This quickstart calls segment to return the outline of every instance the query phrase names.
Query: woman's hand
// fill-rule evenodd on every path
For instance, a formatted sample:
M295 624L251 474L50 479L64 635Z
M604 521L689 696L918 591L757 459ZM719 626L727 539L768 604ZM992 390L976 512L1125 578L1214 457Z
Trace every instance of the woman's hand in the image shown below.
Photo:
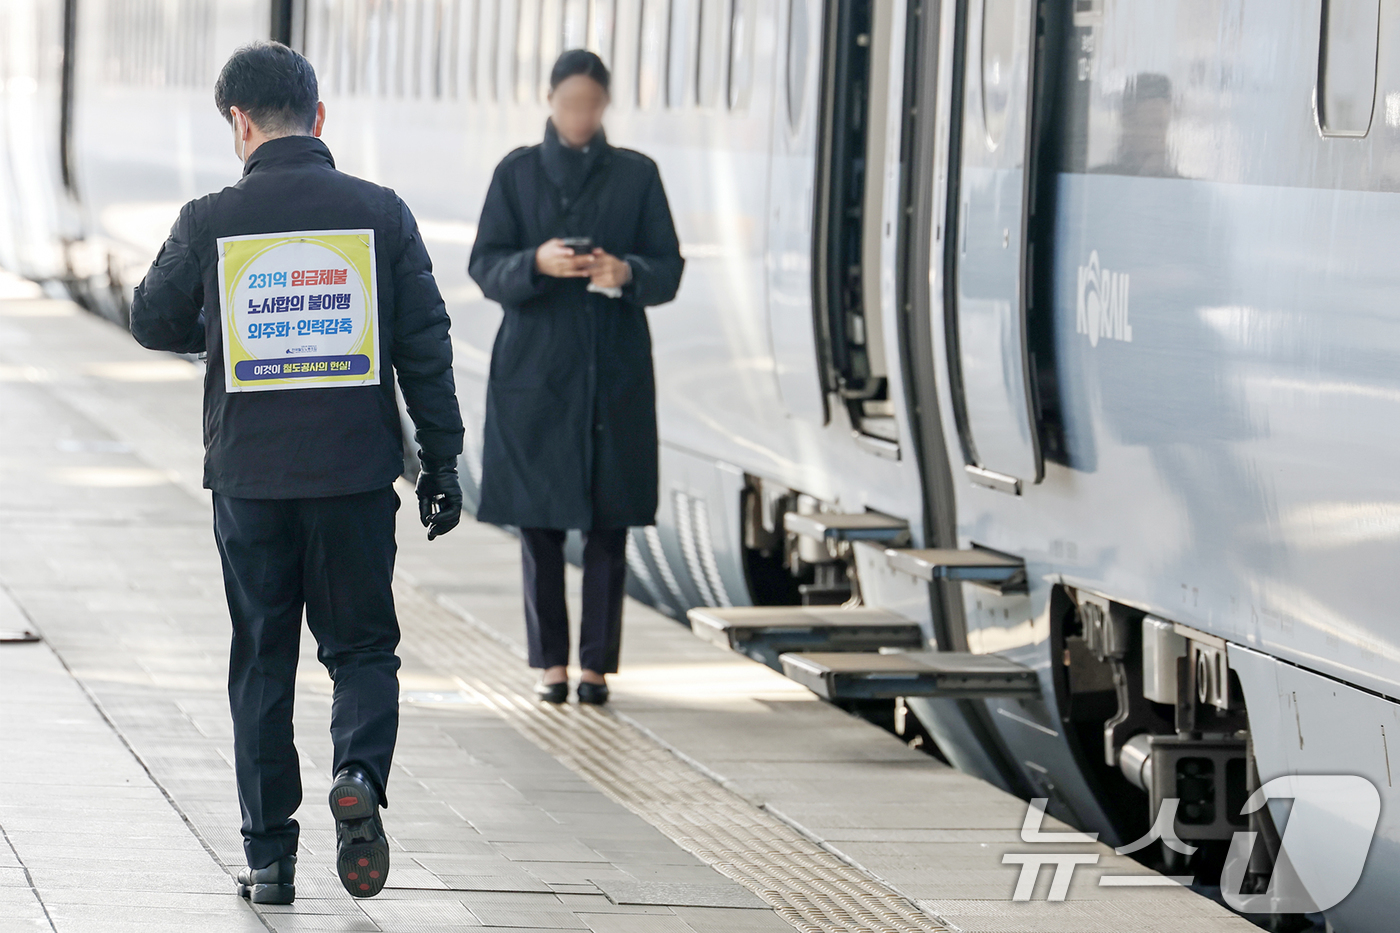
M592 263L590 276L592 285L601 288L622 288L632 279L632 271L629 264L623 260L606 252L599 247L593 251L591 258Z
M535 265L540 273L551 277L568 278L578 278L589 277L596 258L589 254L578 255L559 238L553 238L542 244L535 252Z

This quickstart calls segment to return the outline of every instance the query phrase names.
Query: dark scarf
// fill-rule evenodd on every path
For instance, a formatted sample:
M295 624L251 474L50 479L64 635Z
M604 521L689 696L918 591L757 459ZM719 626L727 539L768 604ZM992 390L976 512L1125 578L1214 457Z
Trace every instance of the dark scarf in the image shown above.
M574 149L564 144L550 119L546 126L545 135L541 150L541 159L545 174L559 191L565 205L574 200L580 193L608 147L605 134L601 128L584 149Z

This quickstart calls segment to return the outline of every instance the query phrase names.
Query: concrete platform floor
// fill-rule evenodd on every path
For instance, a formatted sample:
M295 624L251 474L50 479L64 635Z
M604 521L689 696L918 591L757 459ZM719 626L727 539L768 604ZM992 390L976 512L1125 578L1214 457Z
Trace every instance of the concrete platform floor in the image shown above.
M63 302L26 298L0 302L0 631L31 624L45 636L42 644L0 645L0 931L289 931L586 930L595 933L778 933L785 930L1246 931L1255 927L1183 888L1099 886L1102 874L1153 876L1101 845L1069 846L1099 861L1076 871L1065 902L1046 902L1051 872L1043 870L1031 901L1012 902L1019 869L1001 856L1028 850L1019 835L1026 804L945 766L826 704L767 668L702 643L674 622L636 603L628 605L623 660L611 710L542 708L527 698L532 676L522 663L518 547L510 535L468 520L448 537L427 543L405 487L397 587L403 628L402 728L385 823L394 845L390 886L376 900L352 901L333 877L333 832L323 799L329 786L329 682L305 637L296 721L306 795L296 905L254 910L234 895L231 873L242 863L225 691L228 622L200 473L200 368L177 358L143 351L121 331Z

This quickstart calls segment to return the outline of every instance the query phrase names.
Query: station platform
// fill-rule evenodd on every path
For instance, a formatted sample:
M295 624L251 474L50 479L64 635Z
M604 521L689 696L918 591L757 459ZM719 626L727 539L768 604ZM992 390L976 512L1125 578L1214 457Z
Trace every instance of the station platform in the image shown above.
M1055 850L1084 856L1062 901L1047 900L1054 868L1043 868L1028 900L1013 900L1021 867L1002 858L1034 850L1021 836L1028 805L835 708L770 668L697 638L674 621L634 602L627 606L622 665L608 709L537 704L523 653L518 544L507 532L471 521L429 544L403 486L397 590L403 633L402 724L385 822L394 848L389 887L373 900L351 900L335 879L333 830L326 808L330 683L304 636L296 721L306 797L295 905L254 908L236 896L232 875L242 864L226 695L228 624L206 492L200 488L200 367L177 357L143 351L119 329L61 301L18 297L0 305L0 632L33 628L43 641L0 645L0 933L299 931L579 930L594 933L706 933L1012 931L1249 931L1257 927L1096 843L1060 843ZM1138 878L1133 886L1099 884L1109 874ZM1047 817L1043 832L1070 831Z

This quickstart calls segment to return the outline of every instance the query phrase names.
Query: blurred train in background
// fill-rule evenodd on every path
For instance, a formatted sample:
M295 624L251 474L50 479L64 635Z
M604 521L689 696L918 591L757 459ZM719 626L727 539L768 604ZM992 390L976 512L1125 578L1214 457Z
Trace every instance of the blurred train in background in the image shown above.
M1362 774L1381 791L1381 818L1358 889L1326 916L1336 931L1386 929L1400 906L1400 826L1387 743L1400 726L1400 636L1391 581L1400 563L1400 263L1400 5L1390 0L945 0L2 0L0 13L0 266L65 292L117 322L182 202L238 179L228 130L211 103L216 72L235 46L272 36L303 50L317 68L329 114L325 135L340 168L396 188L416 212L451 313L468 441L464 477L477 478L485 376L499 315L464 272L485 187L499 158L543 133L548 70L560 50L588 45L615 70L609 138L660 163L689 265L678 300L652 311L661 420L663 504L657 527L634 530L629 553L634 593L681 620L692 607L858 605L912 621L949 666L994 654L1033 672L1034 690L912 690L899 707L955 763L1116 844L1140 837L1162 799L1181 798L1176 833L1202 848L1192 869L1208 879L1234 831L1251 827L1275 853L1286 810L1240 817L1248 790L1281 773ZM1007 570L969 582L977 563ZM1326 853L1324 838L1294 841Z

